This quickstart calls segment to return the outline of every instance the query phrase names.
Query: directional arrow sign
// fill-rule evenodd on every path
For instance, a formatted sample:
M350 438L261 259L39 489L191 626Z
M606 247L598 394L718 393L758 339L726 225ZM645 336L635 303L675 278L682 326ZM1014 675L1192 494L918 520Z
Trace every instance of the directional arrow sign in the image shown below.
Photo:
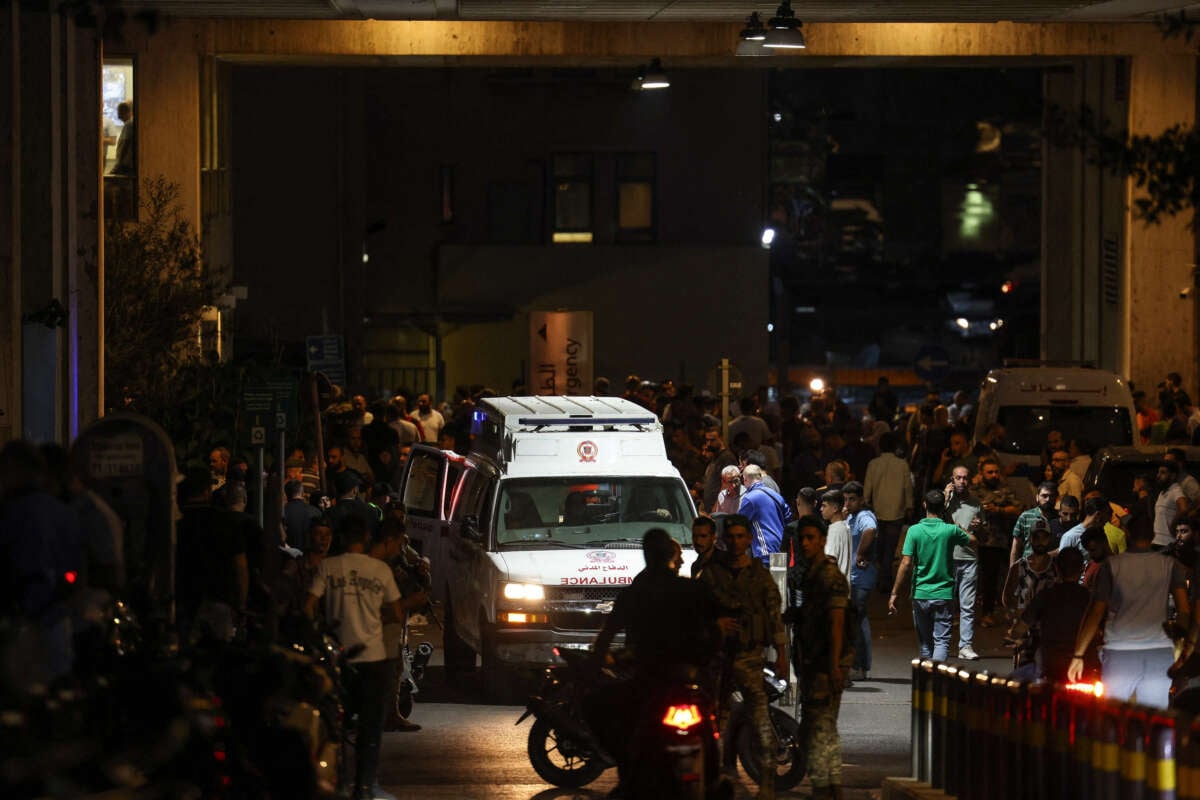
M949 354L939 346L928 345L921 348L914 361L914 371L921 380L931 382L938 382L944 380L949 376L951 369L951 360Z
M332 383L345 387L346 383L345 354L342 336L332 335L306 337L306 352L309 372L320 372L326 374Z

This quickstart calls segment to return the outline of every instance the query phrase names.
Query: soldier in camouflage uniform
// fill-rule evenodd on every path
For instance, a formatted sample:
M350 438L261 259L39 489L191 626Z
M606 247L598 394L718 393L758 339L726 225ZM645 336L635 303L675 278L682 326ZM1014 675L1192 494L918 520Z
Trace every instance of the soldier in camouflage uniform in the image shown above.
M846 638L846 621L849 585L833 559L825 554L826 529L816 517L809 516L801 519L797 525L800 553L809 564L801 585L802 603L791 613L795 622L794 637L804 643L799 655L799 680L803 712L801 723L807 739L808 772L813 788L813 800L841 799L841 754L837 723L846 672L854 657L853 641Z
M729 558L714 562L702 572L699 579L710 586L725 613L737 621L721 625L726 637L722 654L729 664L730 685L723 685L719 693L719 719L721 730L725 729L729 714L728 697L734 685L740 689L752 726L758 737L758 751L767 763L761 765L762 778L757 798L775 798L775 762L776 742L769 716L768 703L763 684L764 647L774 646L776 674L787 676L787 639L781 616L781 596L768 568L750 554L751 524L742 514L725 517L725 538Z

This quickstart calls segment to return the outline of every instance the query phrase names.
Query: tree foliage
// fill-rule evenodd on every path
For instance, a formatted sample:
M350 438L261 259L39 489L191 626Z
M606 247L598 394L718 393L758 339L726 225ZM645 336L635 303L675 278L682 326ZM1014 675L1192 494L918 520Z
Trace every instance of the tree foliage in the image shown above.
M161 177L142 181L139 219L134 222L111 221L106 227L104 244L105 262L105 391L111 407L133 408L158 419L178 405L184 393L192 389L183 380L185 368L202 357L197 338L203 307L214 305L222 289L203 261L200 239L178 203L179 186Z
M1134 215L1148 224L1156 224L1184 212L1192 212L1189 227L1194 231L1200 231L1200 217L1195 213L1200 206L1200 131L1194 126L1174 125L1157 135L1132 135L1098 115L1090 108L1085 106L1073 112L1054 107L1048 111L1047 135L1056 145L1081 148L1092 163L1132 179L1140 194L1134 201ZM1200 22L1182 13L1159 17L1157 25L1165 38L1182 38L1189 46L1200 42L1197 28Z

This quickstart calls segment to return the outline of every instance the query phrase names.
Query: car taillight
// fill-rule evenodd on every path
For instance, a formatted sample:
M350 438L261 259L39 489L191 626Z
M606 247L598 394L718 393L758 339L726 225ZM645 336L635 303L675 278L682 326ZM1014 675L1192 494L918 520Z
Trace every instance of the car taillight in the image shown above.
M664 716L662 722L666 726L675 728L680 731L685 731L697 725L703 720L699 709L694 703L686 705L670 705Z

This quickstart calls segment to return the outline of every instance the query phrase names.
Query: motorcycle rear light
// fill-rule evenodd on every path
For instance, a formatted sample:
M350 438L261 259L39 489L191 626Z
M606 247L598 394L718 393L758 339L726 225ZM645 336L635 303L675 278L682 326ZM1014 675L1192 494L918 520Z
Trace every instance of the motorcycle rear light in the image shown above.
M671 705L664 716L662 722L666 726L675 728L680 731L686 731L702 722L702 716L697 705L693 704L686 705Z
M1068 691L1084 694L1092 695L1098 698L1102 697L1104 692L1104 685L1100 680L1093 683L1088 682L1070 683L1066 684L1064 688Z

